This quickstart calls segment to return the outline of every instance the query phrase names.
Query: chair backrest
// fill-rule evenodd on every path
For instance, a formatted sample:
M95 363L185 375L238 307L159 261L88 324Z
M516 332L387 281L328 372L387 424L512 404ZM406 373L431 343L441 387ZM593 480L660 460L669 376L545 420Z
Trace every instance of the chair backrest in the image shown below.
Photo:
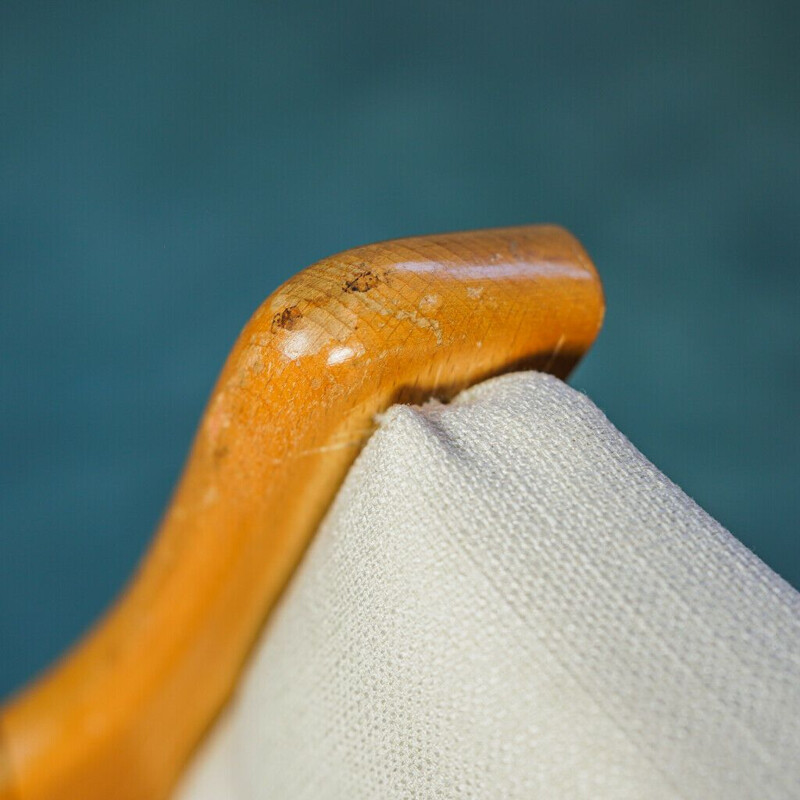
M0 796L26 800L138 800L163 798L170 791L196 743L230 693L252 643L359 450L372 431L374 416L395 402L451 397L468 385L511 369L534 368L565 376L597 336L605 308L598 276L581 246L563 229L542 225L405 239L357 248L319 262L288 281L263 303L240 335L213 392L183 476L159 532L126 592L90 635L50 672L4 707L0 719Z

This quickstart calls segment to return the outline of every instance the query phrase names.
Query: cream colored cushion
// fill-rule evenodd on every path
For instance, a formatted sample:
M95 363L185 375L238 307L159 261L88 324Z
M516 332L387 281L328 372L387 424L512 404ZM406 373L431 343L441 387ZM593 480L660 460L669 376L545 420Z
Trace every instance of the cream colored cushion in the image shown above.
M236 696L197 757L178 795L181 800L408 798L776 798L800 797L800 596L652 466L588 399L551 376L524 372L490 381L462 394L453 404L392 408L356 463L282 603L264 632Z

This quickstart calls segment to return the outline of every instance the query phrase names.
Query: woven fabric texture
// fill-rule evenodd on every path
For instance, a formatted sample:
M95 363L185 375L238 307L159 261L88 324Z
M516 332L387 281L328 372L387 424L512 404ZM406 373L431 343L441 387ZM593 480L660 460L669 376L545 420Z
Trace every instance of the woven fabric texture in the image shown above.
M257 647L235 698L196 757L177 795L180 800L407 798L784 798L800 796L800 596L646 460L587 398L549 375L521 373L481 383L450 404L392 408L353 467L333 507Z

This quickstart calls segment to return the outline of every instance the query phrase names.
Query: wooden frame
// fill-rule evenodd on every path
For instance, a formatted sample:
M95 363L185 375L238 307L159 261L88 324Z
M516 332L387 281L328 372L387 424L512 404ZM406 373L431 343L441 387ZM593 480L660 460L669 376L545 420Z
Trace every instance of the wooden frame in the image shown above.
M184 473L155 540L124 594L93 631L49 672L7 704L0 715L0 797L21 800L149 800L167 797L194 747L230 693L255 637L291 574L357 453L374 428L374 415L397 401L421 402L434 395L446 401L464 387L501 372L531 367L565 376L592 343L601 325L604 305L598 276L579 243L562 228L530 226L406 239L357 248L319 262L285 283L258 309L239 337L213 392Z

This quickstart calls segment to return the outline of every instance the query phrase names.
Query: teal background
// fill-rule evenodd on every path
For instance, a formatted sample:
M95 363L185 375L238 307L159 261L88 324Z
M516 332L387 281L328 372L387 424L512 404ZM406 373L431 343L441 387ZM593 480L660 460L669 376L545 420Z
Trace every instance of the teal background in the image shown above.
M322 256L373 240L437 231L544 221L564 223L582 239L604 277L608 303L606 329L575 380L650 459L788 580L800 586L800 551L797 540L799 455L800 79L798 3L756 2L375 3L138 2L111 3L2 3L0 15L0 695L20 684L82 632L117 592L146 545L178 474L207 395L237 332L260 301L284 278Z

